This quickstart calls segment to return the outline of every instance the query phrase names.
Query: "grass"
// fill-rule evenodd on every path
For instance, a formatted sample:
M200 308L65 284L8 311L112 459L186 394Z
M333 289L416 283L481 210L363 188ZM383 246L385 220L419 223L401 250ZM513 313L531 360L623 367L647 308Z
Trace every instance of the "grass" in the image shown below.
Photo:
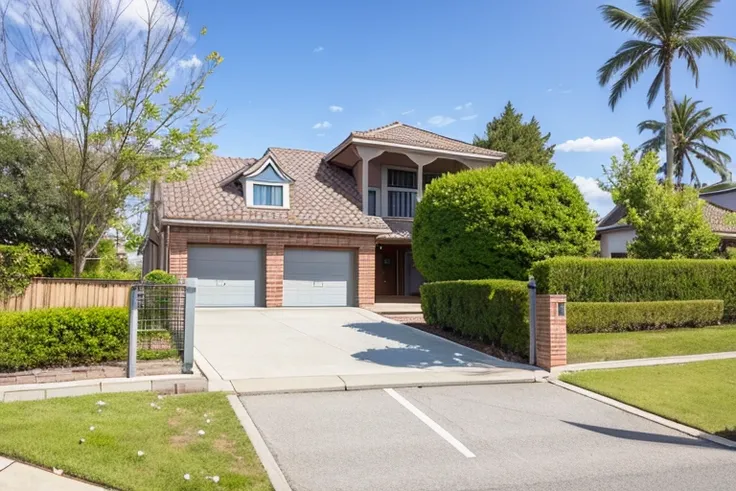
M563 374L560 379L564 381L604 395L644 410L701 430L736 440L736 359L729 359L672 365L666 365L609 370L593 370Z
M614 333L574 334L568 335L568 363L573 363L683 355L736 351L736 324L715 327L699 328L669 329L650 331Z
M0 455L50 468L55 467L79 478L124 490L167 490L232 489L258 491L272 489L270 482L256 454L225 396L219 393L166 396L159 400L155 393L129 393L125 394L98 394L89 396L0 404ZM220 476L217 485L205 476ZM106 402L104 406L96 405L99 400ZM141 458L137 454L139 449L145 453ZM204 436L197 435L200 429L205 431ZM190 475L190 481L184 479L185 473ZM158 405L160 410L152 407L151 403Z

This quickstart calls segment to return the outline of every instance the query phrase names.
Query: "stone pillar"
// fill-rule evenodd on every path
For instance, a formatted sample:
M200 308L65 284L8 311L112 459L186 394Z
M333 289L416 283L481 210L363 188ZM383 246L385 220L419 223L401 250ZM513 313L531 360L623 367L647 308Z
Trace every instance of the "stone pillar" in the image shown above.
M283 303L283 287L284 265L284 245L271 243L266 246L266 302L266 307L281 307Z
M566 365L567 345L566 318L566 295L541 295L537 295L536 310L536 365L548 371L554 367Z

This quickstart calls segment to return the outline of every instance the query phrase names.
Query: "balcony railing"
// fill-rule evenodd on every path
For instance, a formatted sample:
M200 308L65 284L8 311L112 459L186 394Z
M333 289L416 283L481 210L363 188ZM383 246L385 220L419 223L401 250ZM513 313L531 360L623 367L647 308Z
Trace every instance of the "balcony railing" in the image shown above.
M413 218L415 214L417 195L417 191L408 191L388 190L387 198L388 200L385 216L394 217L402 217Z

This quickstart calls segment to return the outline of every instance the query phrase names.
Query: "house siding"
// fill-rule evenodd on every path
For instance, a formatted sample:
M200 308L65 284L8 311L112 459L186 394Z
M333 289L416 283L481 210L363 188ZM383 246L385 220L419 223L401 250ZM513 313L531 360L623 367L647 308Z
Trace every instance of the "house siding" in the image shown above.
M375 236L312 232L300 232L197 227L183 227L178 226L170 228L169 247L169 271L181 279L187 277L188 246L196 245L266 246L266 307L280 307L283 303L284 248L288 247L311 248L330 248L356 251L357 261L357 303L360 307L373 305L375 297Z

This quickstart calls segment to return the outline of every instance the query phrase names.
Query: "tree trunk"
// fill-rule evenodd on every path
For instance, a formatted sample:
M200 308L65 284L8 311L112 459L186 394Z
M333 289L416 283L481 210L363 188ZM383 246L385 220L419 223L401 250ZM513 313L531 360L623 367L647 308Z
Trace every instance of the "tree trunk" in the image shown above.
M672 114L673 112L673 101L671 89L671 59L666 59L664 67L664 81L665 103L666 141L666 182L672 183L674 165L674 140Z
M86 256L83 250L83 245L75 246L74 255L73 273L75 278L80 278L83 271L86 263Z

